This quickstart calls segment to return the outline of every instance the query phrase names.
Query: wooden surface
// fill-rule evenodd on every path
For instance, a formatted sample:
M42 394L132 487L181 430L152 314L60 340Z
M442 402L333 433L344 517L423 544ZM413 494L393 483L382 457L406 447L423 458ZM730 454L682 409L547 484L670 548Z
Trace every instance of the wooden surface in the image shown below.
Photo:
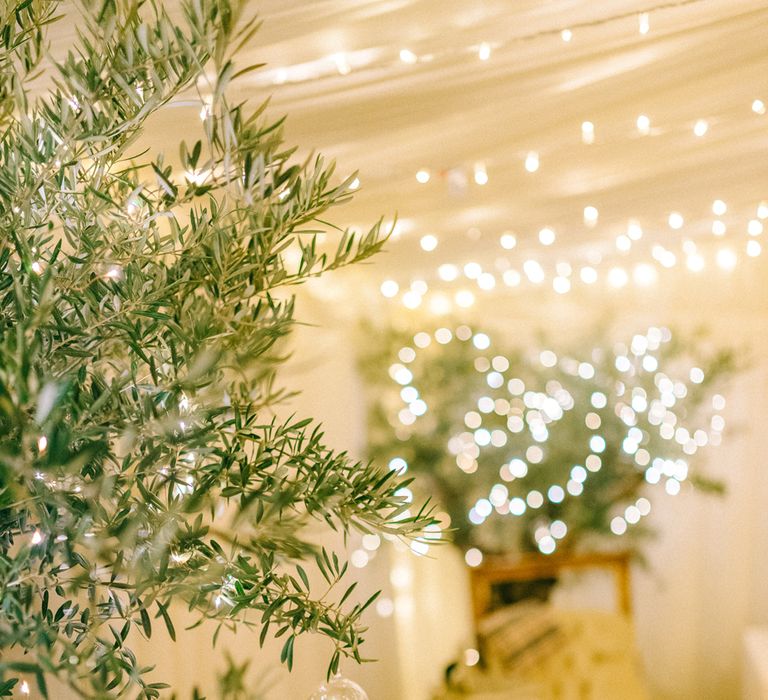
M474 617L476 622L490 610L493 585L518 581L529 581L557 577L561 571L586 569L607 570L613 574L616 587L619 610L629 617L632 613L630 571L631 552L615 552L548 556L532 554L517 558L487 556L481 565L470 570Z

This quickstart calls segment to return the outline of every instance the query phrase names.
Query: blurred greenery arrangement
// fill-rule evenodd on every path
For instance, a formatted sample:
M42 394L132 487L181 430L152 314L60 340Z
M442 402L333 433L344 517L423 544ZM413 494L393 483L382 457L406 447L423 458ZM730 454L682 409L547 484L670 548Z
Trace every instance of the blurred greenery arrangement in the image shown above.
M236 67L232 55L258 29L243 0L188 0L169 18L161 3L132 0L84 0L63 6L48 0L3 2L0 65L0 589L0 696L35 684L47 695L46 677L55 676L83 697L157 697L165 684L145 680L149 664L132 653L129 642L137 633L149 637L158 623L175 639L171 602L178 601L219 627L239 623L258 628L259 643L272 634L283 639L281 661L291 668L297 636L317 631L334 641L328 672L335 672L343 655L360 661L361 613L370 602L351 604L351 587L338 587L347 567L338 554L316 547L306 533L311 522L417 538L432 521L425 512L407 515L397 476L385 467L356 463L324 446L322 431L307 418L278 419L271 408L281 398L274 377L284 358L278 347L295 322L291 285L376 254L386 237L378 225L360 238L341 230L336 252L320 253L315 243L322 213L349 198L352 176L342 181L320 157L298 164L282 141L281 123L226 99L228 84L255 66ZM196 93L201 106L200 140L179 145L179 157L142 150L140 138L146 120L176 97ZM77 41L62 57L51 56L46 37L59 12L67 12L66 26L76 27ZM223 687L238 690L235 667ZM317 593L309 578L323 581Z
M696 469L697 453L708 445L719 444L724 423L720 413L726 398L713 392L735 369L732 353L710 348L704 337L674 339L669 329L653 328L615 345L606 332L574 347L549 349L545 341L536 349L498 344L487 334L463 324L415 333L394 328L366 329L369 347L360 364L369 388L369 456L415 478L412 488L417 496L430 495L444 510L458 544L468 551L467 562L479 564L483 553L503 553L634 546L637 537L647 533L652 494L662 490L673 496L686 484L717 493L722 486Z

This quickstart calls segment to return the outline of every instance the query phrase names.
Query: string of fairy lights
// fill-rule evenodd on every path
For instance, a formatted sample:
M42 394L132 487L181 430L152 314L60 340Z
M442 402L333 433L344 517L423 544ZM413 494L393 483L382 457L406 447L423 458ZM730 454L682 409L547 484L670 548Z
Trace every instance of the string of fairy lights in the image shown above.
M478 468L478 459L484 449L508 452L517 434L529 434L531 442L512 458L503 457L499 472L500 480L468 510L467 519L476 527L493 515L518 517L541 508L548 502L558 505L568 498L578 498L589 485L589 476L600 471L607 440L599 431L603 422L599 412L612 409L626 428L620 448L644 474L648 487L663 484L666 494L677 496L688 476L688 458L708 445L719 445L726 422L721 414L727 401L720 393L711 396L711 414L707 427L690 428L683 425L684 403L691 386L704 383L705 373L700 367L689 367L686 381L671 376L660 367L659 354L663 344L671 342L672 335L668 328L651 327L643 334L635 334L629 344L617 344L613 349L613 362L621 378L614 382L611 392L595 388L596 368L592 362L557 356L552 350L542 350L537 359L544 369L560 368L565 374L593 389L584 421L588 431L583 462L568 466L563 480L543 490L531 489L523 496L510 496L508 484L523 479L543 461L550 433L567 412L577 407L573 394L558 381L548 381L543 391L526 385L522 379L512 375L510 359L493 352L490 336L462 325L455 329L439 328L432 334L422 331L415 334L411 345L402 348L388 371L390 379L397 385L402 403L395 420L404 427L412 426L431 409L420 392L412 366L421 351L435 343L469 342L484 354L475 359L474 369L483 375L489 390L464 415L465 430L453 436L446 445L458 469L471 476ZM610 527L613 534L620 537L651 512L651 501L643 495L626 503L618 503ZM568 524L561 520L547 521L543 516L537 521L534 537L542 554L552 554L568 532ZM651 453L648 432L655 429L671 450L680 450L680 457ZM474 547L466 552L466 561L471 567L482 563L482 552ZM485 420L495 416L507 419L505 429L483 427ZM388 467L403 474L409 466L401 456L393 458ZM643 374L652 376L654 393L646 391L637 381Z
M732 236L725 238L730 225L723 219L729 207L722 199L712 201L711 236L707 240L698 229L694 236L680 235L675 243L670 243L667 235L661 240L645 244L645 256L635 255L633 262L627 263L626 257L646 235L639 219L629 219L624 231L615 236L614 244L606 252L597 244L567 260L563 252L549 253L559 236L553 228L546 226L538 231L538 249L522 252L514 259L511 252L518 247L518 235L508 230L499 236L497 254L490 268L475 260L459 263L441 263L434 270L434 274L403 282L391 277L380 283L380 292L383 297L396 301L408 309L426 308L438 315L473 306L479 293L490 292L498 288L521 289L549 286L556 294L566 294L579 285L586 287L602 284L615 290L633 285L640 288L653 286L666 271L683 269L691 273L703 273L708 267L731 273L742 260L759 258L763 251L762 237L768 215L768 200L754 204L754 215L738 225L744 234L740 243ZM666 225L660 233L684 233L685 218L679 211L669 212ZM596 206L585 206L583 213L584 223L590 228L597 224L600 214ZM420 240L421 249L430 254L438 248L438 237L427 233Z
M623 12L596 19L577 21L568 25L515 34L502 40L482 41L452 46L435 51L430 49L421 50L416 46L406 46L393 50L384 50L373 48L339 51L310 61L263 70L255 79L256 83L268 85L299 85L326 79L351 76L368 71L391 71L401 67L414 67L425 66L466 56L472 59L487 63L496 54L519 45L539 40L558 40L566 45L577 44L580 38L588 35L589 31L606 25L627 22L633 23L637 34L644 38L651 33L652 17L663 12L702 3L706 0L678 0L654 5L638 11Z

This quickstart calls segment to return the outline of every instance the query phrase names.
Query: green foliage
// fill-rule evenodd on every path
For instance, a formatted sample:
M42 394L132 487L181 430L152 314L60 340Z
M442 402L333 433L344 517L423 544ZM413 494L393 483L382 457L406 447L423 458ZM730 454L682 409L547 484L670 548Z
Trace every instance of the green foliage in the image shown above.
M188 0L172 20L158 3L133 0L84 1L66 7L78 29L78 41L62 59L49 56L44 31L58 10L57 2L26 0L3 5L0 107L0 689L7 696L22 673L46 695L46 676L56 676L83 697L158 697L166 685L144 679L149 667L128 648L132 634L151 635L159 625L176 640L171 603L180 602L220 627L241 623L285 639L281 661L292 667L295 639L307 632L325 633L336 645L328 670L335 671L342 655L360 660L362 604L349 605L334 591L347 568L337 555L313 545L306 528L319 521L343 532L352 527L416 538L432 520L423 511L408 518L395 474L330 451L310 419L277 419L270 408L280 397L274 374L284 359L279 346L294 324L291 285L375 254L385 241L378 225L360 238L341 230L336 253L321 253L316 245L320 214L349 198L351 177L341 183L321 157L298 165L282 142L281 124L226 100L227 85L238 76L231 54L257 27L244 13L245 0ZM208 107L197 142L180 144L178 161L141 150L140 136L148 117L177 96L196 87ZM295 562L308 558L325 580L319 595L310 590L310 576ZM237 693L237 672L227 680L229 693Z
M712 349L703 337L674 341L668 330L655 328L634 337L628 345L611 343L604 333L596 348L593 334L586 346L544 352L492 343L486 336L461 325L452 332L447 329L417 334L389 328L378 333L368 328L369 352L360 362L369 386L369 455L380 462L404 459L418 494L430 494L446 510L458 544L497 553L558 548L593 548L620 544L611 533L611 521L654 490L677 489L681 480L708 491L721 491L722 485L701 475L695 465L699 441L720 442L720 418L711 423L713 389L735 369L731 352ZM557 519L567 524L567 535L542 541ZM644 519L629 523L626 538L649 533ZM690 381L690 370L695 366L703 371L703 382Z

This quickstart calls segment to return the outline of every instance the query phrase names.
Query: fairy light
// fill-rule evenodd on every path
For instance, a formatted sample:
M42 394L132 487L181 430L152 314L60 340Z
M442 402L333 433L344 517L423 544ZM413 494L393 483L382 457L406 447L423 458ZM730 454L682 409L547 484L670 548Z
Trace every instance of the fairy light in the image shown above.
M421 184L425 184L429 182L431 178L431 175L428 169L421 169L416 172L416 180Z
M513 287L519 286L521 282L521 276L519 272L515 270L506 270L502 276L503 281L506 286Z
M534 260L530 259L524 262L523 269L526 275L531 282L535 284L541 284L545 278L545 274L541 264Z
M614 267L608 272L607 281L610 286L616 288L624 287L628 281L628 276L625 270L620 267Z
M701 272L705 266L705 262L703 257L699 254L694 252L688 255L686 259L686 267L693 272Z
M398 294L399 290L399 286L397 282L390 279L391 280L386 280L381 284L380 289L382 295L387 298L393 298Z
M43 537L40 531L36 529L31 538L31 544L34 545L38 545L43 542Z
M399 57L402 62L406 64L415 64L418 60L415 53L409 49L404 48L399 51Z
M762 115L766 114L766 106L763 100L759 99L755 99L752 103L751 108L753 112L759 115Z
M454 297L455 302L459 307L464 308L469 308L474 304L475 300L474 294L468 290L459 290Z
M638 132L642 135L646 135L650 134L651 128L650 118L646 115L642 114L637 117L636 125Z
M432 234L428 234L423 236L420 240L420 245L423 250L427 252L433 251L437 248L438 244L438 238Z
M648 12L641 12L638 16L638 30L641 35L647 35L650 30L650 16Z
M736 252L729 248L721 248L716 255L716 261L718 266L727 271L731 271L736 266L737 260Z
M335 53L331 58L337 69L340 75L346 75L351 72L351 68L346 57L344 53Z
M490 58L491 54L491 47L488 43L484 42L478 47L478 58L482 61L486 61Z
M758 219L764 219L768 218L768 202L761 202L758 206L756 212Z
M447 263L439 266L438 269L438 275L440 279L444 281L449 282L453 281L457 279L459 275L459 270L457 266L452 264Z
M555 242L556 238L556 234L552 229L548 228L544 228L539 231L538 237L541 244L547 246L551 245Z
M583 215L584 223L588 226L592 227L596 225L599 217L599 213L596 207L590 205L585 207L583 211Z
M758 257L762 252L762 247L759 241L755 240L749 240L746 245L746 252L749 257Z
M598 278L598 274L596 269L590 266L586 266L581 268L579 275L582 282L589 285L596 283Z
M46 436L42 436L38 438L37 444L38 452L40 454L45 453L47 449L48 441Z
M678 212L670 212L668 219L668 223L670 227L675 230L678 230L682 228L684 224L684 219L682 215Z
M465 276L469 279L476 280L482 273L482 267L478 262L470 261L464 265L463 270Z
M712 224L712 231L713 235L720 237L724 236L727 230L726 226L724 222L720 220L715 220Z
M723 216L727 211L727 204L722 200L718 199L713 202L712 207L712 211L714 215L719 216Z
M474 180L476 184L482 186L488 183L489 178L484 164L485 163L479 162L474 165Z
M703 137L708 133L709 129L709 124L705 119L700 119L695 122L693 129L693 133L698 137Z
M509 232L506 232L500 236L500 243L502 247L507 250L510 250L515 248L517 244L517 239L515 235Z
M28 682L25 680L23 680L20 685L19 689L22 695L30 696L30 688Z
M624 253L629 252L632 246L632 241L626 234L621 234L616 238L615 243L617 250Z
M658 274L656 270L652 265L645 263L640 263L633 268L633 279L636 284L640 286L650 286L656 282L658 278Z
M762 223L759 219L751 219L748 224L747 231L750 236L758 236L763 233L764 227Z
M571 41L573 37L573 32L569 29L563 29L560 34L562 41L566 42L567 43Z
M582 142L588 145L593 144L595 140L595 129L594 124L590 121L584 121L581 126L581 132Z
M525 160L525 168L527 172L532 173L538 171L540 164L539 153L535 151L531 151L527 153Z
M31 263L31 268L34 273L40 275L43 271L43 267L39 261L36 260Z

